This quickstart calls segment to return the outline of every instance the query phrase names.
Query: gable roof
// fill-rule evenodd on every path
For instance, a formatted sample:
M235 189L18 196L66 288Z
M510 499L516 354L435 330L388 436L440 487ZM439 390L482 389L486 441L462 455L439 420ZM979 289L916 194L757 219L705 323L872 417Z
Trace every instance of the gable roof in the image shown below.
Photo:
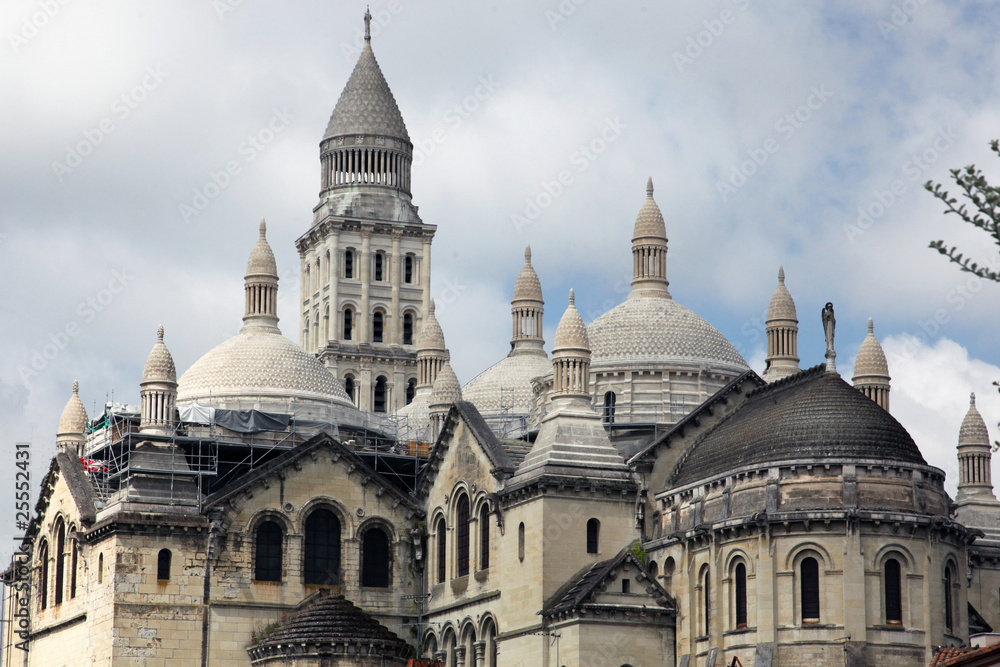
M754 370L749 369L720 389L694 410L686 415L665 433L629 457L626 462L630 465L634 465L645 459L655 458L657 451L661 446L668 445L671 440L683 436L685 429L693 426L697 426L701 418L707 413L711 415L717 405L728 400L730 395L738 390L741 385L748 380L760 388L768 385Z
M236 480L231 484L207 497L203 506L205 511L214 506L221 505L242 491L292 465L302 458L324 448L330 449L338 454L338 458L345 458L351 462L355 469L359 470L370 480L375 482L415 513L422 514L420 507L407 495L403 493L367 464L364 460L348 447L326 433L321 432L304 443L288 450L259 468L251 471Z
M57 481L60 477L64 480L76 507L82 524L92 524L96 518L95 496L94 489L80 459L61 450L52 459L49 470L41 482L39 497L35 507L35 516L26 532L26 536L34 537L40 527L42 518L47 509Z
M676 603L666 590L649 575L647 569L632 552L631 546L626 546L615 557L595 564L583 570L573 577L550 598L539 613L545 616L551 616L576 610L587 604L592 604L596 595L604 590L604 583L615 576L622 565L627 562L633 564L640 573L640 579L645 579L648 592L652 595L659 605L669 611L676 611Z
M492 472L495 477L502 478L509 477L516 469L516 465L511 456L490 428L474 405L466 400L453 403L444 421L441 431L426 463L420 473L416 488L417 496L425 496L434 480L444 457L451 445L451 437L459 421L464 422L492 466Z
M940 647L936 650L930 667L991 667L1000 664L1000 643L977 648L967 646L951 647Z

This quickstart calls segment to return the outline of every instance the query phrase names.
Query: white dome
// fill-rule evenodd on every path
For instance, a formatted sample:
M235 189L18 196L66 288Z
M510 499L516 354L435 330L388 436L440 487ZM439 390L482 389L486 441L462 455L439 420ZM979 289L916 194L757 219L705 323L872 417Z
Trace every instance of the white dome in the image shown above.
M181 377L178 384L178 403L195 401L210 405L217 401L234 400L293 400L354 407L339 381L315 358L279 333L260 327L247 327L237 335L224 342L200 358Z
M532 398L531 380L536 377L552 374L552 361L543 353L528 353L516 354L509 356L482 372L467 384L462 390L463 399L470 402L482 413L497 412L504 408L511 407L513 414L525 415L530 414Z
M627 367L634 364L681 365L697 364L720 370L731 370L740 374L750 367L726 338L702 318L670 298L630 298L592 322L587 328L592 353L591 370L616 366Z

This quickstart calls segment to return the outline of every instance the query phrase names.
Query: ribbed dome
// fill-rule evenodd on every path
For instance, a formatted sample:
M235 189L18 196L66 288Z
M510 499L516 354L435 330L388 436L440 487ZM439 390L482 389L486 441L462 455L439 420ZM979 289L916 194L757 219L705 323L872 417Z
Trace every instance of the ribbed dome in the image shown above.
M984 420L976 407L975 398L975 394L971 394L970 399L970 407L964 419L960 429L958 442L959 446L966 445L979 445L990 446L990 441L988 430Z
M249 256L246 273L247 277L263 275L278 277L276 262L272 249L266 239L266 222L262 220L259 227L260 233L260 238Z
M515 283L513 294L513 301L531 300L532 301L543 302L542 290L539 279L531 263L531 251L530 245L525 248L525 263Z
M658 206L653 199L653 185L650 177L647 183L647 196L637 216L634 227L633 240L642 237L654 237L666 239L666 234L664 218Z
M85 430L88 420L88 416L85 408L79 396L79 383L74 380L72 394L64 409L60 418L58 432L59 435L70 435L83 434Z
M336 645L332 651L335 655L348 650L343 644L361 645L365 656L372 658L385 657L397 657L408 654L411 650L407 644L375 619L341 596L319 593L315 600L306 603L273 634L249 649L252 657L256 658L288 651L295 653L302 651L315 652L317 645Z
M445 342L443 331L435 315L435 305L432 299L429 305L427 318L424 321L417 342L418 350L436 350L443 351L447 349Z
M160 325L157 332L157 341L146 360L142 377L142 382L177 382L177 377L175 365L171 355L164 343L164 327Z
M786 320L797 320L796 308L793 300L785 285L785 278L783 267L779 267L778 284L771 298L768 309L767 316L767 321L779 319Z
M324 139L340 135L353 135L364 134L390 136L409 140L404 121L393 96L376 60L369 41L366 40L360 56L352 73L333 111L325 134Z
M258 328L246 328L237 335L222 343L195 362L179 380L177 402L196 401L210 404L211 399L233 397L264 397L280 399L302 399L353 407L352 403L338 380L318 360L281 334Z
M879 375L888 377L889 373L886 357L880 344L873 333L873 320L869 317L868 324L868 333L860 347L855 361L854 372L854 377Z
M556 330L553 347L553 353L561 349L582 349L591 350L591 345L586 328L580 315L575 306L575 295L572 288L569 293L568 306L559 323Z
M858 460L925 464L923 457L909 434L890 414L834 373L825 373L825 365L821 365L756 390L741 407L700 438L674 470L673 486L682 486L711 478L742 467L765 466L798 459L823 460Z
M543 352L539 354L520 354L509 356L482 372L467 384L462 390L463 399L472 403L481 413L498 412L502 409L510 408L514 414L525 415L530 414L532 398L531 379L552 373L552 363Z
M462 393L461 386L449 362L445 362L433 384L432 391L432 397L430 401L431 406L450 404L462 400Z
M592 367L622 365L638 363L673 364L704 364L713 368L727 368L741 373L750 367L728 340L705 320L672 299L660 298L642 298L628 300L596 319L587 327L592 353Z

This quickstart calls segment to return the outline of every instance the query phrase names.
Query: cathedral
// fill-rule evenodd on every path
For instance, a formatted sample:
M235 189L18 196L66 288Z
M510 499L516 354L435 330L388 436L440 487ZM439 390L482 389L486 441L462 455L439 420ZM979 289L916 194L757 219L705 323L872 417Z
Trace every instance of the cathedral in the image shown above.
M410 189L413 145L368 36L319 143L321 187L312 225L296 242L301 272L297 344L278 328L279 270L263 223L247 230L243 328L179 374L168 348L170 332L150 326L151 349L138 384L138 404L108 403L100 414L88 415L75 384L59 421L56 452L30 512L30 525L4 575L2 664L32 666L535 667L926 666L941 656L940 648L990 644L1000 621L1000 506L992 488L990 435L972 397L964 422L954 425L959 476L955 499L945 491L945 472L928 464L909 433L890 413L890 372L871 319L849 382L838 373L833 305L809 304L809 312L823 310L827 356L803 364L797 353L798 314L781 269L767 310L767 369L759 376L718 329L673 299L669 289L667 228L651 181L637 184L633 225L631 291L623 302L587 324L569 295L549 296L559 318L549 353L543 337L544 293L528 247L513 289L509 354L461 387L431 295L431 247L437 228L419 217ZM627 267L628 248L609 249Z

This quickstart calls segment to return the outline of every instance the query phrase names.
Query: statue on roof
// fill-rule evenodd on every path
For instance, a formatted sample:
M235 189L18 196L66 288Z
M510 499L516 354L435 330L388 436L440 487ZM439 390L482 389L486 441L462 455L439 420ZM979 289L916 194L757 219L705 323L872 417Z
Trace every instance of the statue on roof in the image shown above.
M827 302L821 313L825 335L827 348L826 355L828 372L835 372L835 360L836 354L834 345L835 327L836 321L832 302Z

